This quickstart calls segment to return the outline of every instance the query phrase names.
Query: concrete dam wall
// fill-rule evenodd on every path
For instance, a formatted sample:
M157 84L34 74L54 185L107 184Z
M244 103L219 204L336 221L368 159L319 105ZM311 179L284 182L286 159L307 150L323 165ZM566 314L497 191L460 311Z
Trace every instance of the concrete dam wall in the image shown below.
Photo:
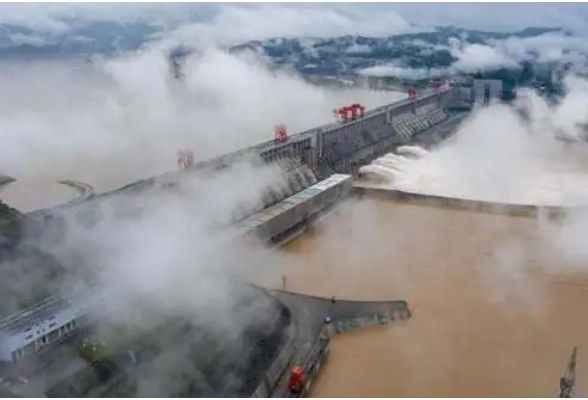
M268 165L280 171L274 182L263 191L260 201L254 205L249 204L237 208L231 220L234 224L278 205L295 195L325 180L333 174L356 174L360 167L369 163L398 146L417 141L429 131L445 137L459 119L452 115L449 109L462 100L458 89L449 88L423 93L416 99L407 99L366 111L363 116L347 122L335 122L292 135L282 142L272 140L197 163L184 170L179 170L131 183L112 192L89 195L84 201L41 212L36 212L31 215L36 221L46 223L49 219L53 223L59 223L60 216L73 214L90 225L96 219L102 201L114 201L120 213L131 213L138 210L129 210L129 200L119 195L140 195L152 190L167 190L179 184L182 180L196 176L211 176L244 163L256 165ZM319 212L321 207L314 207L313 212ZM281 232L273 232L272 237Z
M474 212L501 215L506 215L514 217L525 217L534 218L541 217L558 220L564 217L567 213L572 212L581 206L540 205L530 204L504 203L493 201L489 201L466 198L453 197L411 192L399 190L393 190L359 185L355 185L353 189L353 193L360 197L368 195L372 198L381 198L394 200L396 202L404 202L412 204L421 205Z
M445 108L449 107L453 95L451 89L445 91L430 93L416 100L407 100L379 108L368 113L363 118L328 129L320 130L317 134L317 146L316 153L318 161L316 168L320 174L327 174L332 172L354 174L364 165L369 163L388 152L395 147L410 143L419 134L445 121L449 116Z

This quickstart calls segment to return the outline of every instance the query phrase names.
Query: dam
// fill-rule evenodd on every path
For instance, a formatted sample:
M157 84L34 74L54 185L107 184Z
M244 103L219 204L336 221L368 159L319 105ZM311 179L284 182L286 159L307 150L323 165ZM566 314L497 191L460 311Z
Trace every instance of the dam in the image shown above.
M271 292L296 315L307 318L279 318L279 324L300 327L299 331L321 335L325 315L337 330L352 318L357 326L379 325L367 321L394 320L396 311L411 312L410 321L388 327L371 327L332 338L327 366L313 381L310 396L448 396L490 394L497 396L544 395L557 391L557 382L562 373L572 344L582 346L587 328L575 312L557 313L559 309L573 310L572 305L585 296L581 285L573 285L577 277L542 274L542 260L528 260L518 253L543 255L532 221L487 213L476 213L461 204L415 204L399 199L370 198L370 189L363 187L363 199L353 198L352 178L358 177L362 167L400 147L414 143L435 144L451 135L480 96L471 89L453 87L421 92L418 96L373 109L353 118L273 140L209 160L200 161L173 172L129 184L113 192L94 193L88 181L79 198L59 207L28 212L27 223L41 238L49 232L55 237L73 219L90 226L109 212L117 219L141 211L136 203L128 204L128 198L182 189L182 183L200 175L214 176L244 163L271 170L272 184L261 188L259 202L243 202L222 225L232 227L219 243L226 245L240 239L283 247L272 252L261 250L250 260L236 249L246 280ZM271 366L254 393L258 397L279 393L280 377L298 356L273 350L266 357L271 360L259 368ZM524 266L511 272L509 265L489 275L478 267L494 263L490 254L511 237L524 244L512 250L506 243L503 252L517 254ZM525 285L506 288L500 274L515 274L515 281L529 269L534 280L523 279ZM365 302L362 308L345 304L346 300ZM295 293L307 295L302 306ZM343 312L328 303L328 299L341 305ZM308 315L311 303L318 314ZM532 377L519 374L525 368ZM288 339L271 339L288 344Z

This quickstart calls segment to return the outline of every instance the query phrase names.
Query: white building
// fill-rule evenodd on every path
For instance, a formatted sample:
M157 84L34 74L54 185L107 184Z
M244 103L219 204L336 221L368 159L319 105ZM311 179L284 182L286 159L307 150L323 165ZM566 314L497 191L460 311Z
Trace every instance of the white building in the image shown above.
M59 342L79 329L88 313L92 304L96 304L95 300L91 300L92 296L84 296L80 293L76 295L72 295L64 297L51 297L42 302L0 320L0 361L7 362L15 362L22 358L36 353L49 345Z
M503 83L501 80L497 80L475 79L473 82L473 89L474 103L477 105L484 105L489 103L494 100L501 100L503 96Z

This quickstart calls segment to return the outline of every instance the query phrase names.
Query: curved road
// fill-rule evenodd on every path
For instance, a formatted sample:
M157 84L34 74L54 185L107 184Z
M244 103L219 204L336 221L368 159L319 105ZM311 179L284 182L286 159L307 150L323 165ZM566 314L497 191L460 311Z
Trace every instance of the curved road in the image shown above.
M58 182L59 183L70 187L78 191L79 195L77 198L70 201L62 205L62 207L71 206L81 203L89 199L95 195L95 190L93 186L83 182L71 180L63 180Z

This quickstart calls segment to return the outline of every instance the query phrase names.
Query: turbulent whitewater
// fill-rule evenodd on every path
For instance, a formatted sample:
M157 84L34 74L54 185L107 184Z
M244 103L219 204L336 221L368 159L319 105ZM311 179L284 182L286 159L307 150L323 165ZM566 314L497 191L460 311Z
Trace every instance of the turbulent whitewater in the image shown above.
M557 144L547 151L524 159L506 156L510 149L502 149L502 155L485 155L479 156L469 153L460 153L459 146L451 145L431 152L417 146L403 146L368 165L361 168L360 172L362 185L436 195L515 204L562 205L575 205L588 204L588 144L567 145Z

